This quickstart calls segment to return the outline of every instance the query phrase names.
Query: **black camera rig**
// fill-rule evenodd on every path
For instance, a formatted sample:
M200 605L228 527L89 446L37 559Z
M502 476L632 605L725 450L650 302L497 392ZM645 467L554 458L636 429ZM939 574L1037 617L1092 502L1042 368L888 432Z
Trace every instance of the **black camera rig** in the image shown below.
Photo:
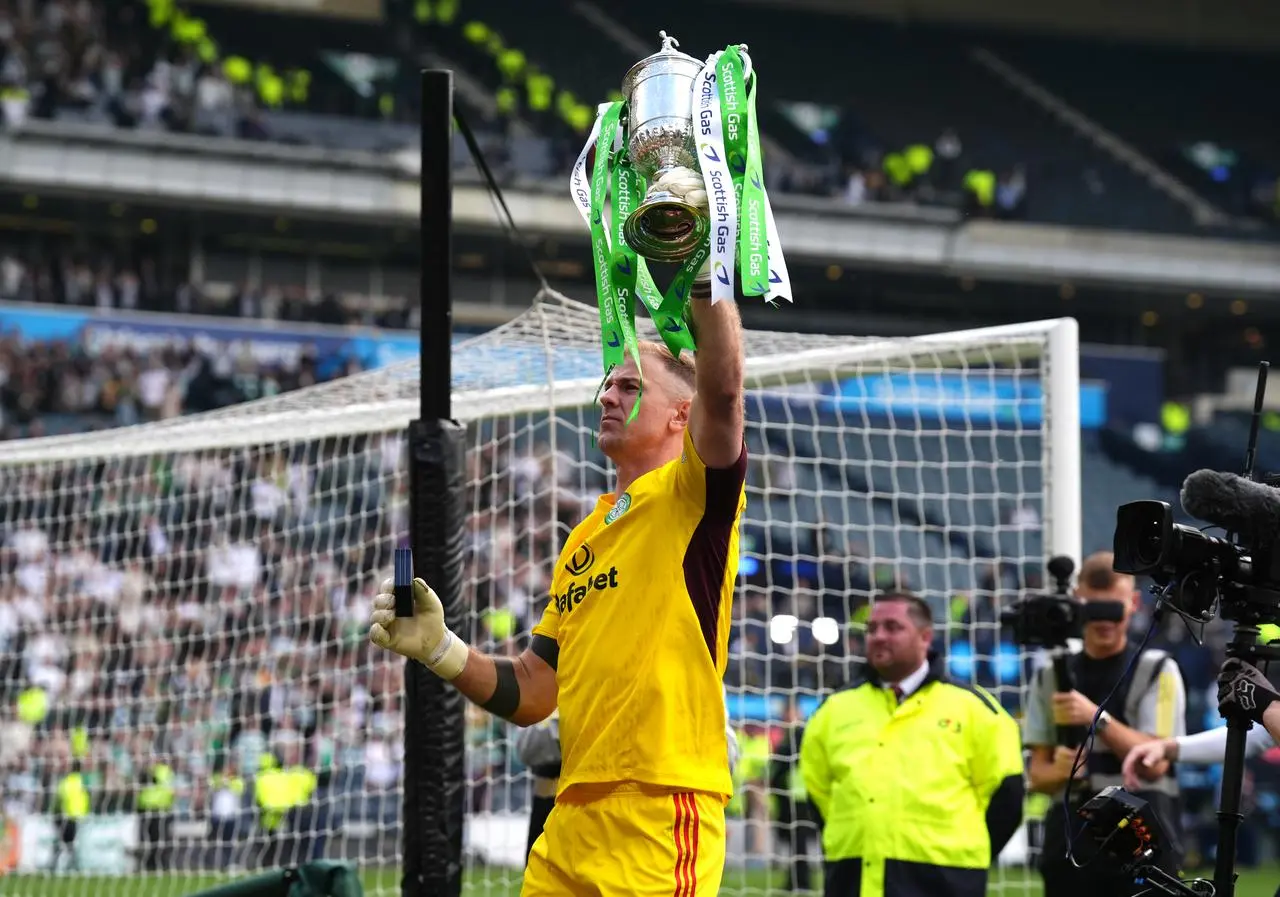
M1113 546L1115 571L1150 578L1161 605L1192 622L1205 623L1217 616L1237 624L1225 654L1255 665L1280 658L1280 644L1260 645L1260 625L1280 623L1280 479L1272 476L1259 482L1252 477L1269 364L1260 365L1243 476L1202 469L1185 478L1180 499L1186 514L1226 530L1225 538L1207 536L1199 529L1175 523L1169 503L1137 500L1118 507ZM1253 726L1249 719L1229 717L1219 810L1219 837L1213 882L1148 881L1151 885L1175 894L1211 893L1217 897L1233 897L1236 838L1242 815L1240 808L1247 731ZM1096 839L1099 832L1117 830L1117 813L1139 813L1131 795L1108 788L1094 797L1088 829Z
M1077 813L1085 820L1084 832L1098 849L1099 854L1118 864L1122 872L1132 875L1137 887L1158 890L1176 897L1202 897L1215 894L1213 883L1201 879L1184 881L1159 868L1156 863L1164 847L1165 835L1162 824L1147 802L1117 786L1111 786L1104 789L1084 804Z

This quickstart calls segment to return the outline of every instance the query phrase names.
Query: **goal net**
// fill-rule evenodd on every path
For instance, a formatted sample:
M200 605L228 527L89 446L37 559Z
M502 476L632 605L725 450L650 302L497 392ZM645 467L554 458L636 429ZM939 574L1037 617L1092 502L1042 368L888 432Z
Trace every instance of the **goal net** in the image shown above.
M211 884L220 875L325 856L357 862L369 894L399 892L404 744L401 664L366 643L368 600L392 569L392 549L408 536L408 481L403 430L418 413L418 370L412 362L212 413L118 430L0 444L0 502L4 503L0 581L0 873L12 897L179 897ZM1018 589L1040 585L1048 553L1079 555L1078 387L1075 322L1062 320L906 339L871 339L757 331L747 332L750 476L725 699L743 751L731 816L725 893L782 893L796 852L810 856L816 885L818 846L793 792L783 736L861 660L861 624L872 592L897 585L918 591L932 604L952 675L990 688L1016 714L1027 678L1029 657L999 639L998 606ZM512 323L455 346L453 413L468 424L467 639L488 652L517 652L540 615L560 542L609 483L610 467L593 443L599 370L596 311L549 292ZM516 895L524 856L532 779L514 753L514 728L473 708L467 720L467 893ZM255 800L255 781L271 768L302 771L296 804L266 821ZM71 845L63 845L58 783L77 770L90 804ZM1021 894L1026 878L1012 874L995 886ZM1003 859L1023 863L1026 843L1016 838Z

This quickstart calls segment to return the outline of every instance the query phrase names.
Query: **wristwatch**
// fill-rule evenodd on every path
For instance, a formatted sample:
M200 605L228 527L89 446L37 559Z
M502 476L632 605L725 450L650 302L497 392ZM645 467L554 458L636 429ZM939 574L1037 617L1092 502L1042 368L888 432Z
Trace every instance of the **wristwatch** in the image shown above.
M1104 732L1111 721L1112 717L1108 711L1104 709L1101 712L1098 717L1095 729L1096 734L1100 735Z

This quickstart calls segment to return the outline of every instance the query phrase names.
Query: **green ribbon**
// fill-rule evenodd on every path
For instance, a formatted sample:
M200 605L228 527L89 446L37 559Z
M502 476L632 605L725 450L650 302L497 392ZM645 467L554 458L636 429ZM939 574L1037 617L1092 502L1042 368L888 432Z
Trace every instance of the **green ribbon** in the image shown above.
M771 277L767 207L764 182L756 102L757 80L753 72L748 90L747 111L747 129L748 145L746 175L739 207L741 220L739 261L744 295L763 296L767 294Z
M638 256L622 237L623 226L627 217L643 196L637 173L626 163L624 156L618 160L608 157L608 168L611 173L611 218L615 232L608 264L608 278L622 328L624 346L634 359L642 384L643 380L639 350L634 328L635 293L639 274ZM628 424L638 414L640 400L638 396L628 417ZM604 157L597 155L597 168L601 168ZM606 377L611 369L606 360Z
M702 246L688 257L665 294L661 293L653 279L646 260L638 255L624 240L624 227L626 219L643 200L646 191L644 180L624 154L614 163L612 175L612 219L614 223L614 265L612 269L615 289L626 288L630 296L638 295L645 305L668 349L678 357L682 350L695 350L695 343L684 319L684 306L693 279L709 251Z
M623 150L615 154L612 148L627 111L625 103L615 101L604 108L595 145L595 165L591 174L589 220L599 308L604 378L630 355L641 368L639 348L634 325L637 296L644 305L667 348L677 356L683 351L696 351L696 342L684 314L694 279L710 254L710 237L685 259L665 293L659 290L646 263L625 240L622 229L627 218L644 199L646 184ZM745 295L765 295L769 278L766 213L755 102L755 76L747 81L742 57L734 45L724 50L716 64L726 158L739 212L736 267ZM612 235L603 217L606 200L610 203ZM637 401L628 420L634 419L640 405Z
M643 258L639 259L639 294L647 307L663 341L674 356L679 357L682 350L697 351L692 331L688 327L684 317L685 306L689 296L693 279L709 254L709 243L703 242L685 261L665 293L660 294Z
M716 64L716 78L721 107L722 130L727 164L734 190L738 217L738 247L735 260L743 294L749 296L764 295L768 289L769 268L763 180L755 99L756 79L753 72L749 86L738 47L730 44L721 54Z
M625 241L622 230L627 217L643 201L646 183L622 151L616 155L611 150L625 108L622 103L614 103L603 113L595 150L596 162L591 176L590 226L600 318L603 367L606 375L629 355L642 367L634 325L635 299L639 296L655 323L660 336L673 354L696 349L694 338L683 316L693 279L709 253L709 243L697 248L684 262L665 294L659 291L646 262ZM613 233L610 241L603 214L606 192L609 197Z
M748 143L746 130L747 100L743 66L740 54L735 46L730 45L720 55L716 65L716 85L720 97L722 138L725 150L725 160L729 170L737 204L741 207L743 184L747 165Z
M639 366L639 351L634 332L633 305L626 295L619 295L612 273L614 267L610 252L604 219L604 204L609 185L610 162L622 107L622 103L612 103L603 114L595 149L595 163L591 180L591 210L589 223L597 291L602 345L602 360L606 376L614 368L621 365L630 351Z

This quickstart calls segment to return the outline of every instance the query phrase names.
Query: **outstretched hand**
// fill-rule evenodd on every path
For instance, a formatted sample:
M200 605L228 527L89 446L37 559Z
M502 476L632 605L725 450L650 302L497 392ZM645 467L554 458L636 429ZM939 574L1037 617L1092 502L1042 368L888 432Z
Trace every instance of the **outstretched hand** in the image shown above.
M1165 761L1172 759L1172 754L1176 752L1176 743L1171 739L1157 739L1136 745L1126 753L1122 766L1122 772L1125 788L1132 792L1143 788L1142 781L1150 781L1157 777L1160 772L1167 768Z
M1218 693L1219 711L1224 719L1243 718L1261 724L1263 715L1269 706L1280 697L1270 682L1258 669L1238 658L1228 658L1224 664L1218 678L1219 686Z
M445 626L444 608L436 593L420 578L415 578L412 585L414 609L413 617L397 617L395 612L394 579L388 579L383 582L381 591L375 596L370 621L369 637L373 644L422 663L447 680L455 678L461 671L466 655L465 648L459 644L456 649L452 644L456 639Z

